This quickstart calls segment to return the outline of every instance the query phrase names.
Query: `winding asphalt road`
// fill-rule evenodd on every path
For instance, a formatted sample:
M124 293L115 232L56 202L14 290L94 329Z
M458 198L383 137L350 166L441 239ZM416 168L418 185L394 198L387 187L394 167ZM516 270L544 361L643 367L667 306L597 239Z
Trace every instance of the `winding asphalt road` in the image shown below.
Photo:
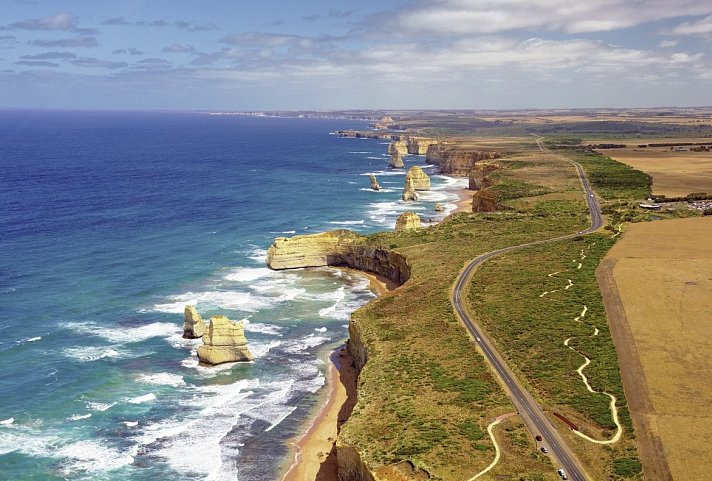
M574 165L583 188L591 218L591 224L586 230L568 235L507 247L484 254L471 261L459 275L453 292L453 304L457 313L472 336L478 343L484 355L508 390L510 399L534 435L539 434L544 440L542 444L548 447L550 455L558 461L560 467L564 469L570 480L577 481L588 481L584 469L556 430L544 414L541 407L518 380L476 322L471 319L464 308L462 298L472 272L487 260L512 251L571 238L596 231L602 224L602 217L599 205L587 179L583 167L578 163L550 151L544 147L541 138L537 137L537 144L542 151Z

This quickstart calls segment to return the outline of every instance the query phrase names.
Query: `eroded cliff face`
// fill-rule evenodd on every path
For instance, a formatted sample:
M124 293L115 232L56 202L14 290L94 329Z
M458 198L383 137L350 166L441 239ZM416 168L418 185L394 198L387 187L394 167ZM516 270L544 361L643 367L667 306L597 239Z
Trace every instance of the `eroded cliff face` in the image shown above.
M431 187L431 183L430 179L427 174L423 171L421 167L417 166L412 166L408 171L406 175L406 185L407 185L409 177L412 181L414 190L419 191L428 191Z
M489 175L500 168L499 165L492 162L483 161L475 163L469 175L469 190L478 190L486 188L492 185Z
M406 230L417 229L421 227L421 222L420 218L416 213L412 212L405 212L399 216L396 222L395 229L397 231L402 231Z
M403 140L392 141L388 146L387 151L388 155L392 155L396 152L402 155L406 155L408 152L408 148L406 142Z
M274 270L306 267L327 266L344 266L381 275L402 286L410 278L411 270L405 256L395 251L381 247L368 246L365 238L347 230L338 230L316 234L295 236L290 238L277 238L267 252L267 265ZM379 481L378 477L373 474L375 467L367 466L357 448L339 436L335 445L339 481ZM355 370L360 373L368 361L368 349L357 323L352 319L349 323L349 337L347 348L354 361Z
M470 173L477 162L495 159L501 157L501 153L493 151L476 150L442 144L431 145L426 154L426 162L434 165L438 165L440 174L468 177Z
M389 167L392 168L404 168L404 162L403 162L401 154L397 151L396 151L391 154L391 158L389 163Z
M343 266L374 273L383 276L400 285L406 282L410 276L410 268L404 256L394 251L383 248L366 245L365 238L347 230L336 230L317 234L296 236L289 238L277 237L267 253L267 265L275 270L309 267L332 266Z
M486 189L477 191L473 196L472 205L472 213L487 212L491 212L499 210L498 198L496 194L490 190Z
M427 151L429 146L437 143L437 140L430 138L424 137L410 136L407 141L408 154L425 155Z

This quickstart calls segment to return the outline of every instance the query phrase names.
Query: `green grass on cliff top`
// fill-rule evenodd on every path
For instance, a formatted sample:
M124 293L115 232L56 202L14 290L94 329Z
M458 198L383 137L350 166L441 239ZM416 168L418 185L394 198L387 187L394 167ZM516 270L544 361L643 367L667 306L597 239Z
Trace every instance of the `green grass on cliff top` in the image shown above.
M548 185L508 178L506 168L497 174L505 197L512 201L513 210L480 214L455 214L438 225L415 231L378 233L365 239L368 244L397 250L407 257L413 274L403 287L374 301L354 313L352 320L368 349L369 359L359 377L359 401L340 435L341 442L356 446L368 466L375 467L407 460L430 473L432 479L457 480L467 479L489 465L495 454L485 427L499 414L515 411L455 316L450 300L450 289L464 264L481 254L503 247L580 231L590 223L582 194L570 196L580 188L573 169L561 169L561 162L544 157L533 162L529 156L526 162L560 177L557 192ZM553 258L531 263L531 268L520 276L520 269L503 260L484 271L489 298L482 298L476 288L470 310L500 319L528 305L510 301L517 296L538 297L552 264L570 256L569 244L553 251ZM596 428L610 427L603 404L596 397L579 398L581 379L572 379L570 367L576 363L569 352L556 348L552 378L540 388L541 370L523 368L532 360L525 356L510 356L513 366L546 404L560 406L568 414L577 413ZM614 392L625 407L615 355L611 350L610 337L598 347L582 338L575 345L599 359L589 372L593 384ZM504 472L532 480L553 468L523 440L510 446L521 451L504 458L511 460ZM594 306L597 293L592 270L611 244L603 238L592 256L592 266L577 272L577 289L571 297L584 296ZM546 353L558 332L542 329L541 336L525 336L518 346L532 352ZM611 472L614 459L637 457L628 440L606 455L596 455L597 462L605 465L596 472ZM615 169L608 159L587 159L587 169ZM515 331L542 327L525 316L518 326L507 326ZM504 167L510 162L514 171L523 162L516 158L499 160ZM510 333L493 329L493 337L504 342ZM522 263L527 264L527 256L541 256L542 252L521 251ZM562 199L553 199L541 193L566 192ZM637 189L641 178L635 171L629 180ZM571 383L571 389L558 392L556 388ZM481 479L494 479L496 469ZM630 434L628 418L623 411L626 428ZM600 336L610 336L603 326Z

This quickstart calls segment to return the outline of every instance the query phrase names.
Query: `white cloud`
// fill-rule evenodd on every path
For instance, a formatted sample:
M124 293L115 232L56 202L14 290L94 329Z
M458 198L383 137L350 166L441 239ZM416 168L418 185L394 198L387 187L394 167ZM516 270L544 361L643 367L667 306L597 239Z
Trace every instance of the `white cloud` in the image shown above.
M66 31L71 30L75 27L72 14L68 12L63 12L55 15L47 16L36 19L29 19L17 22L11 25L15 28L33 30L55 30Z
M421 4L422 6L407 10L398 16L397 23L403 29L413 31L427 31L445 34L488 34L516 30L541 31L560 31L576 33L608 31L630 27L644 23L684 16L712 15L712 3L695 0L539 0L440 0Z
M658 47L663 48L669 48L677 46L679 42L676 40L664 40L666 41L661 41L658 45Z
M712 35L712 15L694 22L685 22L678 25L670 31L673 35Z

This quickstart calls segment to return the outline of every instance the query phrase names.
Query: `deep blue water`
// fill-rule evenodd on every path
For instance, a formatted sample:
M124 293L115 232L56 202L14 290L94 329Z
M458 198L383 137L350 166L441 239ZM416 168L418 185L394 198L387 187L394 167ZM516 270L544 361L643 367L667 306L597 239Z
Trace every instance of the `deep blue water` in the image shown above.
M316 232L345 226L364 233L392 227L398 214L409 209L431 218L433 203L452 201L461 182L434 176L434 190L410 206L399 201L404 173L387 171L386 144L376 140L342 139L328 133L341 128L366 128L364 123L351 121L259 118L179 113L33 112L0 111L0 362L0 480L179 480L208 479L273 480L288 453L288 440L299 434L324 382L324 354L344 340L349 313L373 297L365 279L328 268L273 273L264 267L264 252L275 236ZM205 319L215 313L246 320L246 334L256 362L210 368L199 367L194 352L200 341L181 340L184 304L195 304ZM368 172L377 172L383 192L369 190ZM423 157L408 157L405 164L423 165Z

